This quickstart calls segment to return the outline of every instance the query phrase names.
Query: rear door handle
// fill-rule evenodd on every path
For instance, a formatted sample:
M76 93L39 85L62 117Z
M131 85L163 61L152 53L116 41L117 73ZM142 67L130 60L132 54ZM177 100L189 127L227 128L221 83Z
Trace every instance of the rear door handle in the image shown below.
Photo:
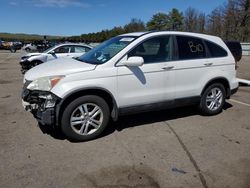
M174 66L168 66L166 67L162 67L163 70L170 70L174 68Z
M212 63L206 63L203 65L208 66L210 66L214 64Z

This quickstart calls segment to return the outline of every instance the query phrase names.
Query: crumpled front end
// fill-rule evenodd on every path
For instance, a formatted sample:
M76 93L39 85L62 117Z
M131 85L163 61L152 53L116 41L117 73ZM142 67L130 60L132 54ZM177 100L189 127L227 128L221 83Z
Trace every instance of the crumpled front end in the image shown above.
M51 125L51 126L55 125L56 121L56 107L58 103L59 103L61 99L59 97L52 93L48 91L39 91L37 90L33 91L26 88L24 88L22 92L22 100L23 106L26 111L30 111L38 121L39 122L43 125ZM26 82L25 85L29 85Z

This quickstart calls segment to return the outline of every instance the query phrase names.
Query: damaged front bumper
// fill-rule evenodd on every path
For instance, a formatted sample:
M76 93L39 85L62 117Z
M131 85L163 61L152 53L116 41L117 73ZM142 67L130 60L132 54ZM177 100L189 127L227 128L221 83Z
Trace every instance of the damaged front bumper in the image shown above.
M38 90L33 91L26 89L24 89L22 93L22 102L23 106L26 111L30 111L38 121L40 123L43 125L49 125L54 126L56 123L56 115L57 105L60 101L61 100L59 97L52 93L47 91L36 91Z

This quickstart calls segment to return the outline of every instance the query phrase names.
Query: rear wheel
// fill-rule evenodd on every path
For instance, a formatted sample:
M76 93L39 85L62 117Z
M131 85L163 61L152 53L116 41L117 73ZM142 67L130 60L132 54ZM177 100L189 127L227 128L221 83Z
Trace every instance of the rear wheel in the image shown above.
M84 96L77 99L72 102L68 105L63 113L61 122L62 132L70 139L76 141L85 141L93 139L99 136L103 132L107 125L109 120L110 115L110 111L108 105L105 100L100 97L92 95L87 95L89 96Z
M213 115L217 114L221 112L223 107L225 103L226 93L225 88L222 84L218 83L215 83L206 88L202 95L200 103L200 108L201 112L205 115Z

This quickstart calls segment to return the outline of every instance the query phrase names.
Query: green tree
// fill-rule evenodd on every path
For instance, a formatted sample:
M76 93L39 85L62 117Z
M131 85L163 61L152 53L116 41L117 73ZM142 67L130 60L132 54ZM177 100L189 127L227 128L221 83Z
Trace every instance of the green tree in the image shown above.
M130 23L126 24L124 27L125 32L134 32L145 31L146 29L145 25L143 21L139 19L134 18L132 19L131 19Z
M168 16L170 24L169 22L169 25L171 25L171 29L174 30L183 30L183 22L184 18L182 13L181 12L180 13L178 9L174 8L169 12Z
M170 16L164 13L158 13L154 15L153 16L149 22L148 21L147 26L148 30L166 30L170 28L169 17Z

